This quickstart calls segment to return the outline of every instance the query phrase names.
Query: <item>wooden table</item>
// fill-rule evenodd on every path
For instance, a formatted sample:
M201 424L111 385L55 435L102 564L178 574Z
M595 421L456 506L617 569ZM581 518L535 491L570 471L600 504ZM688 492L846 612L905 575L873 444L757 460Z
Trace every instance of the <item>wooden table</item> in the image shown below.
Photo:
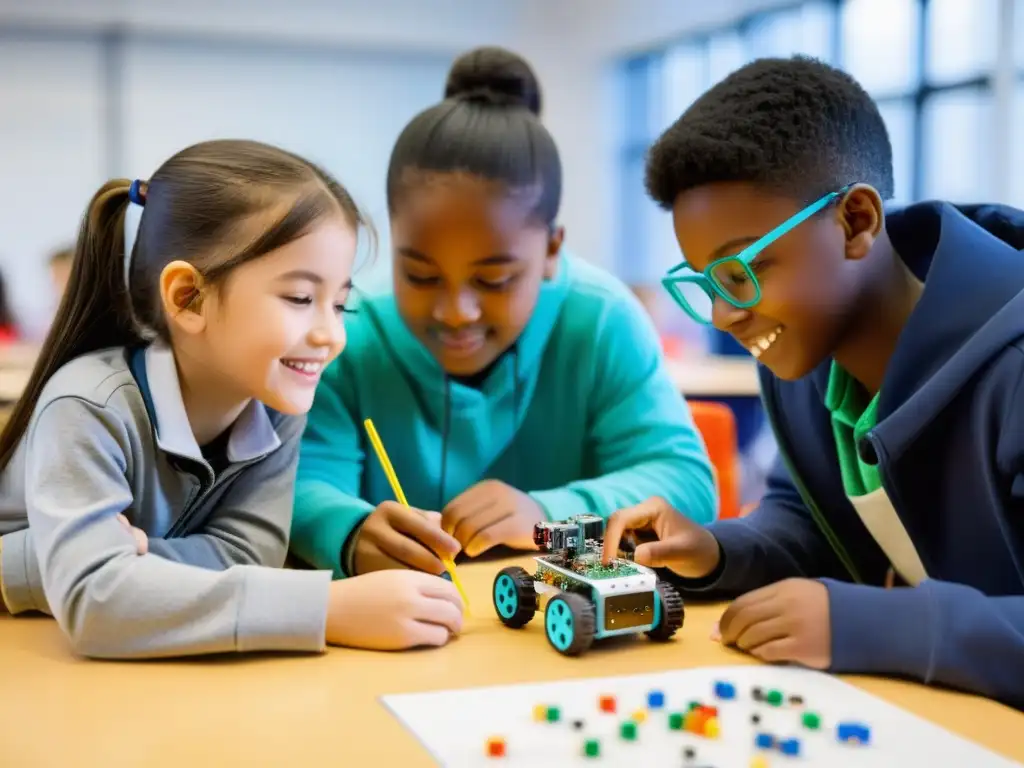
M667 359L666 364L670 375L677 388L686 397L713 398L733 398L737 397L760 398L760 388L756 365L754 358L709 355L682 359Z
M563 658L548 647L536 620L519 632L505 629L495 619L489 593L494 574L505 561L459 566L474 612L463 636L445 648L392 654L335 649L319 657L235 657L217 660L114 663L73 659L56 624L51 619L0 618L0 724L0 765L22 768L205 766L370 766L415 768L435 763L377 700L382 694L446 688L649 672L672 668L755 663L746 656L724 649L707 638L723 607L688 605L686 623L676 640L663 646L640 638L594 649L579 659ZM1024 714L981 699L900 682L850 678L852 683L1004 755L1024 762Z

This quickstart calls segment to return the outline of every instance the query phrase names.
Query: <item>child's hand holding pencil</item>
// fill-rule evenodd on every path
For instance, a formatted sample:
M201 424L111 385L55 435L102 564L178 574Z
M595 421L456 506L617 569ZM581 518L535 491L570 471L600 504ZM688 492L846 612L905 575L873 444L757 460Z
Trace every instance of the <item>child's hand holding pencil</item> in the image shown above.
M425 511L403 505L395 501L385 501L380 504L363 523L354 543L354 566L357 574L393 568L409 568L439 575L446 571L442 556L451 559L461 550L458 540L441 530L440 513Z
M401 537L415 536L412 546L416 546L416 541L431 547L443 566L441 573L447 571L463 602L467 613L469 609L468 599L456 572L453 558L461 548L459 542L441 529L439 514L435 513L436 517L427 512L413 508L408 503L383 444L371 419L365 419L364 423L368 436L399 503L399 510L392 509L389 502L381 503L365 522L356 539L356 572L359 573L359 542L365 534L365 528L374 516L379 515L370 534L373 538L363 551L375 549L380 553L388 552L395 560L402 561L395 554L413 555L422 559L423 553L411 547L410 542L399 541ZM387 550L380 549L382 542Z

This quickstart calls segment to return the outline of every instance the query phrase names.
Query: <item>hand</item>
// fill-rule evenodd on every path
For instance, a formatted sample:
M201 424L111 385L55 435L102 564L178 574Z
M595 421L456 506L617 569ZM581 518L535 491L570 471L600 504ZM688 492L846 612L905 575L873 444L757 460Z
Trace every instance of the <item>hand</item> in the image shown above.
M464 607L457 590L450 582L425 573L407 570L384 570L332 582L329 600L326 637L328 644L379 650L396 650L421 646L442 646L461 631Z
M736 599L726 610L720 620L718 634L722 644L735 646L766 662L793 662L821 670L827 669L831 662L830 617L828 591L824 584L810 579L790 578L750 592Z
M605 565L618 556L622 537L635 531L641 534L653 535L655 540L637 545L633 558L636 563L655 568L665 566L683 578L702 578L713 572L719 565L720 553L718 542L710 531L678 512L661 497L653 497L633 507L617 511L608 520L604 540L602 559Z
M502 482L495 480L486 480L476 484L451 501L442 512L442 528L456 538L468 556L475 557L498 545L527 550L537 549L533 539L533 526L545 518L542 509L530 496Z
M380 504L362 524L355 541L354 567L357 574L396 568L420 570L435 575L441 575L445 569L439 554L452 559L460 550L459 543L441 529L440 514L407 507L394 501L387 501Z
M145 532L138 528L131 525L125 515L118 515L117 519L131 532L135 540L138 555L145 555L148 551L148 538Z

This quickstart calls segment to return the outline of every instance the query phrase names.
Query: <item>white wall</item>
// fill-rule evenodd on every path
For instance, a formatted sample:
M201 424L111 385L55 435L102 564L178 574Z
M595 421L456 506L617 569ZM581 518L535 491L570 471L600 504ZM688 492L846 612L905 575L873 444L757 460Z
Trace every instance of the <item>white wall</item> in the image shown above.
M445 70L452 55L487 42L507 45L526 55L536 66L546 94L545 120L560 145L567 181L562 215L572 249L587 259L611 267L616 246L618 125L620 121L613 62L625 52L654 45L694 29L722 25L752 10L783 4L781 0L433 0L0 0L0 193L0 262L30 325L41 328L49 314L44 253L72 235L87 197L109 175L146 176L172 149L206 136L232 134L274 141L313 156L338 174L366 204L382 232L388 230L383 203L384 170L392 140L407 119L440 96ZM107 104L102 85L112 63L82 34L117 30L124 38L124 101ZM385 252L374 271L378 277L389 262Z

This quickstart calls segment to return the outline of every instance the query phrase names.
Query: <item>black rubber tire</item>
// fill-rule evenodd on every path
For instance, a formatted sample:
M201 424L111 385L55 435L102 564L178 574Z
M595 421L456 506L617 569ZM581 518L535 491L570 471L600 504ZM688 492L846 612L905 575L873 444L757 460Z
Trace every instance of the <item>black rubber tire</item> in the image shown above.
M593 603L580 595L570 592L560 592L549 599L545 612L545 635L553 649L567 656L578 656L590 648L595 638L596 612ZM552 636L549 627L549 615L555 612L562 613L567 610L571 619L572 637L566 647L560 647Z
M505 626L516 629L521 628L531 621L538 609L538 597L534 584L534 579L524 568L517 566L511 566L503 569L497 574L492 585L492 598L496 612L499 618ZM513 594L506 596L515 602L514 610L508 617L499 606L499 582L506 582L510 580ZM507 576L507 580L502 579Z
M660 619L657 625L646 633L650 639L660 642L665 642L671 639L683 625L685 616L685 610L683 601L677 590L670 584L664 581L657 581L656 588L661 604L661 612Z

